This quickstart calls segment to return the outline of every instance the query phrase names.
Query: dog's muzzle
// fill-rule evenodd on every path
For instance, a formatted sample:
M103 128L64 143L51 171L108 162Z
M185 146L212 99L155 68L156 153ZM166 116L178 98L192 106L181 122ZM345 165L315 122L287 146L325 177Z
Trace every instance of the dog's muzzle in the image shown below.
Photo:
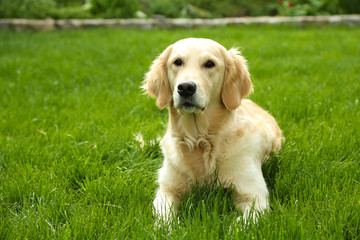
M198 105L196 98L197 85L194 82L190 81L185 81L180 83L177 87L177 93L178 93L180 97L178 107L179 107L186 111L191 112L196 111L194 110L200 109L203 111L205 108Z

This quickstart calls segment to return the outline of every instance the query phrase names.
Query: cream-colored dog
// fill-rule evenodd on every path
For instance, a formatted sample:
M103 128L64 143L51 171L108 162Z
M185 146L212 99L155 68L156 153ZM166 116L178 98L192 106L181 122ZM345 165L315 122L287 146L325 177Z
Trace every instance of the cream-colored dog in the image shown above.
M169 120L167 132L161 141L162 150L165 158L162 167L159 172L159 188L154 201L154 211L159 218L166 221L171 220L172 214L177 207L183 193L190 191L195 182L203 183L207 182L214 177L215 173L223 186L234 186L234 203L244 214L244 219L248 218L253 206L254 213L263 211L269 208L268 197L268 190L262 174L261 166L271 153L280 149L282 138L281 130L272 116L250 100L244 100L253 89L245 59L234 49L227 50L217 42L207 39L199 39L191 38L181 40L170 46L154 61L143 83L143 87L148 94L156 98L156 104L161 109L168 106L169 112Z

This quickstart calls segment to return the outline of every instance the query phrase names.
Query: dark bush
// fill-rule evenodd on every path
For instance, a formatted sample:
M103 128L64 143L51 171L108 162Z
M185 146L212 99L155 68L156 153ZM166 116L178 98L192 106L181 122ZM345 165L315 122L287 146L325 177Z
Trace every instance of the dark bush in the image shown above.
M188 4L186 1L180 0L150 0L146 1L139 1L146 5L143 8L144 12L145 12L150 16L155 14L158 15L162 15L170 18L185 17L186 17L186 13L184 12Z
M55 1L57 4L57 6L62 7L73 6L77 6L84 5L86 2L86 0L55 0Z
M340 0L340 5L344 10L346 13L351 14L359 14L360 12L360 1L358 0Z
M105 18L129 18L134 17L136 12L139 8L138 2L134 0L90 0L91 6L91 12L96 15Z
M341 14L360 13L360 0L280 0L276 3L271 6L275 8L278 15L296 16L303 15L326 15Z

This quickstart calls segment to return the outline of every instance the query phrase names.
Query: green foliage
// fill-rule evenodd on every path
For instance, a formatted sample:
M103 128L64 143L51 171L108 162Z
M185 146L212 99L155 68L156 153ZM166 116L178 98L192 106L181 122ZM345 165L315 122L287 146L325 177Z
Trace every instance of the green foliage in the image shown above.
M86 0L55 0L55 2L56 2L58 6L62 7L71 6L80 6L84 4L85 4Z
M49 11L49 14L52 18L57 19L87 19L95 17L91 14L90 9L84 7L72 6L66 6L68 7L55 8Z
M56 5L54 0L0 0L0 18L45 18L49 16L47 11L54 9Z
M77 18L89 18L94 17L90 14L89 10L82 5L82 1L70 1L58 0L56 1L52 0L0 0L0 18L27 18L42 19L51 17L56 19Z
M139 7L137 1L131 0L90 0L86 2L78 0L4 0L0 0L0 18L47 18L49 17L57 19L62 18L91 18L95 17L112 18L129 18L134 16Z
M157 15L163 15L164 17L173 18L183 17L190 18L206 18L229 17L250 16L273 15L297 16L302 15L322 15L337 14L360 13L360 2L357 0L274 0L270 1L262 0L254 0L250 1L240 0L226 0L222 1L204 0L188 0L184 1L180 0L0 0L0 18L53 18L57 19L66 18L127 18L138 17L145 14L143 17ZM137 11L141 9L142 14Z
M180 17L203 18L225 17L242 16L246 16L250 15L254 16L265 15L269 14L269 10L268 6L267 1L261 0L248 1L228 0L223 1L201 0L191 0L185 1L177 0L173 1L169 0L139 0L140 5L142 6L142 10L150 16L153 14L158 14L163 15L167 17Z
M139 8L137 1L133 0L90 0L91 6L91 11L96 15L106 18L129 18L134 17L136 12Z
M172 18L183 17L184 17L184 11L186 8L188 4L184 1L180 0L148 0L146 1L139 1L143 4L143 11L147 13L150 16L155 14L157 15L161 15Z
M211 12L216 15L224 17L241 16L252 16L267 15L269 14L267 6L269 1L261 0L246 1L242 0L241 1L235 0L216 1L208 0L188 0L191 4L207 10Z

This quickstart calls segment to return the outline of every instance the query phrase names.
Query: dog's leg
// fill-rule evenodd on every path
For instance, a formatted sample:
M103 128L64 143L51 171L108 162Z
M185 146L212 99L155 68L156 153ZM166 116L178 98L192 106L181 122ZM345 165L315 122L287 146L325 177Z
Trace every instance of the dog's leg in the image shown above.
M236 191L235 190L234 197L235 206L243 212L243 217L245 221L249 221L256 222L259 215L260 214L269 208L268 198L268 194L258 194L254 193L250 194L242 194ZM237 219L240 220L240 217Z
M224 164L219 170L219 176L225 184L229 184L234 186L234 193L233 197L234 205L243 212L243 216L244 220L251 219L255 221L258 214L264 211L269 208L268 195L268 191L265 180L264 180L261 169L261 164L253 160L254 158L249 157L238 158L238 156L233 159L230 159L230 164Z
M164 191L164 190L160 188L160 189L157 193L155 199L153 203L154 209L154 213L158 219L157 220L163 221L166 223L170 223L172 220L174 216L173 216L176 210L177 210L177 206L179 201L178 197L176 195L169 191Z
M181 197L181 195L184 191L184 176L182 176L170 162L165 159L163 167L160 169L158 181L159 185L159 189L156 195L155 199L153 203L154 210L154 214L157 218L157 222L162 221L166 223L170 223L173 219L174 215L177 210L178 205Z
M268 194L268 190L264 179L261 171L253 169L251 170L255 171L252 174L248 171L242 176L238 178L239 182L234 183L235 187L234 196L234 202L235 206L243 212L243 217L245 221L249 220L255 222L256 222L259 214L263 212L269 208Z

